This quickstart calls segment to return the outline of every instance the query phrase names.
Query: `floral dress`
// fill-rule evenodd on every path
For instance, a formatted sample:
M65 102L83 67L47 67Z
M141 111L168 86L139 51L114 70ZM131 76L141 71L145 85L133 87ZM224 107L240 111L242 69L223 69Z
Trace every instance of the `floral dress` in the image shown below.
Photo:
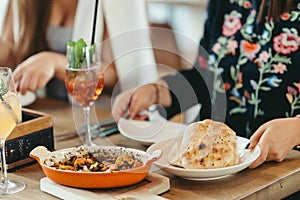
M183 71L176 75L177 77L185 73L194 74L199 74L192 76L188 75L184 76L191 85L198 85L193 87L197 97L197 101L203 104L208 100L202 96L208 94L208 92L202 92L206 89L203 84L203 80L199 81L204 76L208 76L204 82L211 81L212 88L209 94L212 105L204 104L210 109L218 113L222 107L226 107L225 122L241 136L250 137L257 128L263 123L275 118L292 117L300 113L300 53L299 46L300 42L299 38L300 30L300 4L296 8L287 13L282 14L277 22L267 22L257 23L257 16L260 5L260 1L250 0L229 0L228 2L222 1L212 0L209 2L208 13L204 37L200 43L208 53L208 65L203 64L203 53L199 54L194 69ZM172 76L165 78L169 85L172 92L172 100L179 102L185 98L180 95L187 95L175 90L176 81L175 82ZM226 103L220 104L221 106L216 105L220 96L225 97ZM168 114L174 112L174 106L182 104L178 103L167 109ZM204 114L204 118L208 118L208 114ZM196 77L198 81L194 80Z

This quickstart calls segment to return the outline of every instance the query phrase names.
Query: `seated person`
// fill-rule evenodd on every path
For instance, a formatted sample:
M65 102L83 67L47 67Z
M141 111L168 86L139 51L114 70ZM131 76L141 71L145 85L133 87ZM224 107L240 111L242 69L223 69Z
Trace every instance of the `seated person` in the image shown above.
M5 17L4 26L0 41L0 46L1 52L6 52L0 56L0 64L11 67L14 71L14 77L18 90L24 94L28 91L34 91L38 89L46 87L46 95L66 101L68 100L67 92L64 84L65 66L68 63L65 56L67 43L72 37L72 27L74 22L78 0L45 0L41 1L37 0L19 0L17 1L9 1L8 9ZM105 72L105 87L112 88L118 79L116 73L112 65ZM13 25L18 20L20 25L17 32ZM13 7L18 7L18 15L13 13ZM17 20L12 17L19 16Z
M209 118L224 122L240 136L250 138L250 149L259 144L262 154L250 167L255 168L267 160L282 161L291 149L300 143L300 109L299 105L300 101L300 56L299 42L300 24L293 16L300 13L299 0L286 1L282 0L243 1L217 0L210 0L208 5L208 17L203 38L200 43L209 54L203 53L203 48L199 46L199 54L192 69L184 70L172 75L164 77L155 83L145 85L135 90L124 92L117 97L113 106L113 115L116 121L123 117L129 116L134 119L144 119L148 116L139 114L153 104L159 104L165 108L167 118L184 111L191 106L197 103L202 104L198 120ZM204 58L209 57L208 64Z

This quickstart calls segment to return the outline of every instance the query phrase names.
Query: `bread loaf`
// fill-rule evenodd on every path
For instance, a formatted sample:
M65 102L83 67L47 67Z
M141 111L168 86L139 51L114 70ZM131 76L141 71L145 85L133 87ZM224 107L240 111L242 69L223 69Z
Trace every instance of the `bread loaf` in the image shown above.
M237 144L237 138L236 133L225 124L221 122L217 122L208 119L206 120L190 124L187 128L182 137L178 139L172 148L168 156L168 159L170 164L188 169L198 169L219 168L226 167L238 164L240 161Z

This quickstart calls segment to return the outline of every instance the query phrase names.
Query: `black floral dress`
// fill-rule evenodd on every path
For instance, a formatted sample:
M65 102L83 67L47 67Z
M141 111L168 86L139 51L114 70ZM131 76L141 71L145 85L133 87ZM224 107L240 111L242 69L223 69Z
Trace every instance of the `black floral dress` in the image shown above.
M299 48L300 42L300 5L289 12L281 15L279 21L257 23L257 16L261 2L257 0L231 0L227 1L211 0L208 7L208 17L206 24L204 36L200 43L199 54L193 69L185 70L174 75L163 78L168 82L172 95L173 105L167 109L168 117L184 110L193 104L200 102L202 106L199 119L215 118L221 122L222 118L214 117L224 112L224 121L241 136L248 137L263 123L275 118L292 117L300 113L300 52ZM203 62L203 58L208 58L208 65ZM268 3L264 11L267 12ZM205 48L207 54L202 52Z

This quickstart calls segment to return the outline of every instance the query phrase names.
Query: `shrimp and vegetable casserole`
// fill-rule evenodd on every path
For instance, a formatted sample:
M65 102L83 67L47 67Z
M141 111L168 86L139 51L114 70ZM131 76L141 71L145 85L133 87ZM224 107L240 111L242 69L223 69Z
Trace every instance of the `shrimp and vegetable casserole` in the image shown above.
M113 150L108 150L98 149L90 147L88 148L82 146L77 148L72 151L66 153L60 158L54 155L44 160L44 164L48 166L63 170L79 171L92 172L109 172L116 171L125 170L138 167L144 165L139 155L136 155L131 152L126 151L126 148L117 150L119 151L117 152Z

